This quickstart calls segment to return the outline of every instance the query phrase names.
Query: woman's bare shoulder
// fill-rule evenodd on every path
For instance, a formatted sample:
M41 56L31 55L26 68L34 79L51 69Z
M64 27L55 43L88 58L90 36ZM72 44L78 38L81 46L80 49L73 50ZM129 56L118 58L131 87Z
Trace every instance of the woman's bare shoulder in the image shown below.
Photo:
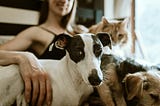
M42 30L37 26L32 26L28 28L27 28L19 33L18 32L18 36L30 38L32 38L40 36L40 35L42 32Z
M19 33L19 34L23 33L24 35L24 33L31 34L33 33L34 34L42 30L37 26L32 26L27 28L26 29Z

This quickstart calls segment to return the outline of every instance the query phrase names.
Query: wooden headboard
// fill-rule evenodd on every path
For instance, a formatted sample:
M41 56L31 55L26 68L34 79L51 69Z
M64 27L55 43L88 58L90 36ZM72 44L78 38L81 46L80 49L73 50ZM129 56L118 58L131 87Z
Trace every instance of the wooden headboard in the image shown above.
M39 16L39 12L41 4L42 1L40 0L1 0L0 3L0 35L6 36L11 35L15 35L26 28L30 26L35 25L38 23Z

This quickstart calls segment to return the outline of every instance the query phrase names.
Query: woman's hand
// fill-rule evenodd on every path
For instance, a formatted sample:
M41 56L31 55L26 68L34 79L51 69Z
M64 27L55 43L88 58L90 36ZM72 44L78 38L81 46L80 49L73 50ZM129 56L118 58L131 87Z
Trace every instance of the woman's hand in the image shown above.
M52 92L50 79L48 74L43 69L41 65L38 61L36 57L31 53L27 52L23 52L25 53L21 53L20 57L18 59L19 66L20 68L20 72L24 81L25 87L25 98L27 102L28 103L29 103L33 106L38 105L36 106L41 106L44 102L45 100L48 106L52 105L51 104L52 96Z
M24 81L25 87L25 98L28 103L32 104L32 106L36 106L34 105L41 106L44 102L44 101L49 105L51 105L52 95L52 91L50 79L48 74L43 69L41 65L38 61L36 57L31 53L27 52L23 52L11 51L0 50L0 65L18 64L20 68L20 72Z

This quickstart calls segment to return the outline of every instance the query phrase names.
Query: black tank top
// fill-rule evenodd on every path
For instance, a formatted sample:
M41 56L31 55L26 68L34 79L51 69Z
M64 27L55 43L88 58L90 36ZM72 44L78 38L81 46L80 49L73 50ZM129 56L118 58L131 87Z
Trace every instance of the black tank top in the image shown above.
M57 35L49 30L44 28L45 27L38 27L40 28L54 35L55 35L55 36L52 41L48 46L47 48L41 56L39 56L39 59L54 59L59 60L65 56L66 55L66 51L63 49L58 48L54 45L57 38Z

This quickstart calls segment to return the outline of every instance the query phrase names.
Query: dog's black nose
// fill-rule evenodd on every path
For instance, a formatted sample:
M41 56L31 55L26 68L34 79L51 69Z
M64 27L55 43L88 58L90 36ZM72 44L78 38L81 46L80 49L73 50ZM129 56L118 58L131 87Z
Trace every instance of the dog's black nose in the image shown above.
M95 86L99 85L102 81L99 76L98 77L97 70L96 69L92 69L92 73L89 75L88 79L91 85Z

